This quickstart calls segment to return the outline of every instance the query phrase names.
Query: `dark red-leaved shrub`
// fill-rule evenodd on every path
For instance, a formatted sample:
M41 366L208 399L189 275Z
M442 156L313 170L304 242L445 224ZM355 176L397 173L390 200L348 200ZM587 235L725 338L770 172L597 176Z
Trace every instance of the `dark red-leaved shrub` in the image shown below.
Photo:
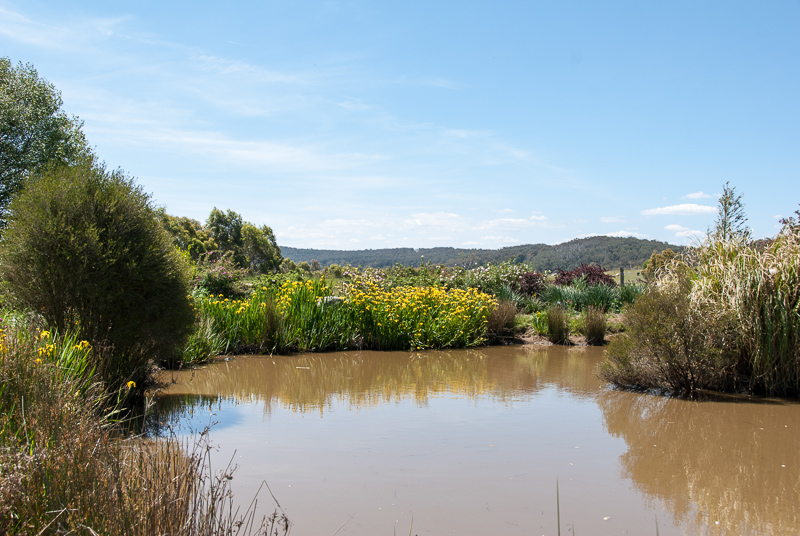
M523 273L519 280L518 287L519 292L528 296L534 296L540 294L545 289L546 281L544 274L536 271Z
M598 265L591 265L581 264L580 266L570 271L558 270L555 280L555 284L561 286L568 286L580 278L584 278L588 286L592 286L602 284L612 287L616 286L614 279L605 273L605 269Z

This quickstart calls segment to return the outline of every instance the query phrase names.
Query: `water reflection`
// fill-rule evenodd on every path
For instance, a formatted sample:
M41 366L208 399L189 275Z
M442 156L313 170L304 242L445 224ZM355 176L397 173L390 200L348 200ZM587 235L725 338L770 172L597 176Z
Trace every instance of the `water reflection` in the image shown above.
M410 399L420 406L426 406L430 397L448 393L471 397L487 397L493 400L510 403L522 396L529 395L548 385L554 385L578 395L588 395L597 390L598 382L591 373L599 355L598 350L589 348L507 347L503 348L415 353L399 352L345 352L329 354L309 354L289 357L241 356L217 365L178 373L166 373L160 380L171 384L166 398L179 397L179 401L164 401L162 406L181 406L192 400L202 400L196 396L231 399L241 403L262 403L266 413L271 413L274 403L301 413L322 412L336 402L346 402L351 407L363 408Z
M561 479L562 514L590 534L655 533L656 514L661 534L800 534L797 506L800 501L800 405L785 402L765 403L722 401L697 402L610 390L593 374L603 352L597 348L511 347L446 352L351 352L283 357L243 356L193 371L169 373L161 379L170 385L159 398L156 422L185 421L195 414L214 412L220 422L213 431L222 443L229 442L256 488L268 474L277 488L284 482L280 500L294 505L295 518L311 524L297 533L332 533L339 526L341 511L354 512L361 525L348 527L339 534L371 534L367 526L383 527L384 517L424 519L429 533L444 533L464 524L464 534L491 533L499 522L516 526L503 534L554 533L554 481Z
M597 398L608 432L625 440L629 450L620 459L623 475L632 480L637 488L651 497L663 500L679 522L710 527L711 534L800 534L799 510L800 496L800 407L792 403L739 403L731 401L691 401L615 391L602 391Z

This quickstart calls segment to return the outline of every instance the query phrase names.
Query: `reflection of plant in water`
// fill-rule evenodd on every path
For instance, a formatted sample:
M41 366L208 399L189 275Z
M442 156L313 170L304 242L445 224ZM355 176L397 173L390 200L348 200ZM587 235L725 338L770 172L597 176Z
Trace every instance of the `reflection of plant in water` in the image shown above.
M543 387L554 386L580 393L596 389L598 382L591 371L600 357L599 351L591 348L573 349L546 347L494 347L496 348L426 352L358 352L325 354L306 354L290 357L262 357L242 358L188 372L185 380L171 386L168 392L177 396L165 397L162 402L194 404L192 400L178 400L182 393L214 394L223 399L232 399L238 402L263 403L266 411L270 412L274 402L298 412L322 412L338 401L345 401L352 407L369 407L384 403L412 399L419 405L425 405L431 397L454 393L470 397L484 396L510 404L521 396L528 396Z
M624 473L641 492L664 501L677 519L694 522L708 529L710 534L797 534L800 530L800 518L796 508L800 484L800 455L797 450L800 439L798 407L790 403L766 407L760 404L724 402L697 402L615 391L604 391L598 398L608 432L625 440L630 450L620 458ZM729 460L739 460L738 465L731 465Z

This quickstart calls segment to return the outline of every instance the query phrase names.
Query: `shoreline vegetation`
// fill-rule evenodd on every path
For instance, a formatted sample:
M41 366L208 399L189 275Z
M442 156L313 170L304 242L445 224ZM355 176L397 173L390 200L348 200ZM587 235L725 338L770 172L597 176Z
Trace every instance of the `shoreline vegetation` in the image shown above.
M800 394L800 220L800 213L782 220L782 229L773 240L754 242L747 227L740 196L726 183L720 203L717 221L703 243L684 254L665 259L647 290L625 313L626 332L609 346L606 360L599 370L600 377L621 388L648 390L691 397L701 390L797 398Z
M156 365L176 368L197 365L225 352L251 351L272 353L353 348L398 349L459 348L516 341L521 333L556 344L574 344L579 336L588 344L611 342L601 376L618 387L691 395L701 389L788 396L800 396L800 221L789 217L775 240L752 241L738 195L726 184L715 228L702 244L682 252L655 252L642 272L646 280L620 285L598 265L575 263L580 257L570 257L569 271L541 272L523 250L511 259L486 265L445 266L428 263L379 269L331 265L323 267L318 260L295 262L282 256L271 228L244 221L238 213L213 209L206 223L166 214L123 170L109 170L88 145L79 120L62 112L60 93L31 66L0 58L0 86L7 104L0 207L0 532L13 535L78 534L287 534L290 523L280 511L258 523L249 512L232 511L229 468L211 472L206 433L187 445L170 438L157 441L127 433L135 407L143 408ZM621 266L616 254L600 262ZM565 246L579 251L584 242Z

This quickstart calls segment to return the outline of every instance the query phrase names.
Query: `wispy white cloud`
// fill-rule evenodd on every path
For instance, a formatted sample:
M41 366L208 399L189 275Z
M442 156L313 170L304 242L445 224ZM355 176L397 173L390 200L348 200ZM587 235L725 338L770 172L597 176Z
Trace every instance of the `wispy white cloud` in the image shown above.
M641 214L646 216L661 215L691 215L712 214L716 212L716 208L710 206L694 204L680 204L669 206L642 210Z
M690 193L682 197L682 199L698 199L709 198L712 196L709 194L707 194L701 191Z
M408 229L417 228L423 228L452 231L463 230L467 225L467 221L464 217L457 214L444 212L434 212L432 213L419 213L411 214L404 222L404 227Z
M72 50L90 43L106 40L117 32L120 26L129 17L103 18L75 18L57 24L33 20L17 12L0 8L0 34L18 43L34 46L38 48L53 49L60 51Z
M676 224L672 224L665 226L665 230L667 230L674 233L674 236L679 238L698 239L706 234L702 231L698 230L694 230L690 228Z

